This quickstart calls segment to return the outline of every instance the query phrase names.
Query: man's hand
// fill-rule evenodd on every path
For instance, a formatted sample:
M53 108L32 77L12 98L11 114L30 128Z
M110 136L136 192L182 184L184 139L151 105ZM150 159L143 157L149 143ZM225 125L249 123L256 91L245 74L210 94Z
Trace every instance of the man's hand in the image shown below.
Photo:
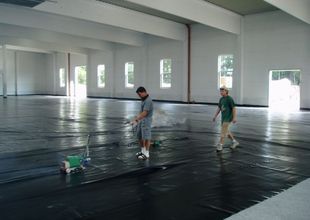
M129 123L132 125L135 126L138 124L138 120L136 119L135 119Z

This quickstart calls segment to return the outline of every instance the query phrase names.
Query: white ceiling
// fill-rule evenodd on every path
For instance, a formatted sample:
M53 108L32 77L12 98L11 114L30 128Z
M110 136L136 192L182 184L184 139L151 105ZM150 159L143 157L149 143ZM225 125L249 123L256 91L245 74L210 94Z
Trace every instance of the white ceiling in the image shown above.
M271 5L263 0L203 0L206 2L211 3L218 6L223 8L241 15L246 15L265 12L278 10L279 9ZM175 21L180 23L187 24L197 23L197 22L190 20L186 18L177 16L172 14L161 12L163 11L156 10L149 7L134 3L129 1L119 0L96 0L99 1L104 2L122 7L133 10L156 16Z
M211 3L218 6L236 13L242 15L246 15L271 11L277 10L279 9L271 5L263 0L203 0L206 2ZM161 11L145 6L128 1L120 0L94 0L96 1L103 2L115 5L121 7L144 13L147 14L152 15L174 21L185 24L191 24L196 22L183 17L181 17ZM44 2L52 2L57 4L58 0L0 0L0 3L10 4L28 7L34 7L39 5Z
M20 30L27 39L38 39L45 42L47 38L51 42L53 37L59 39L69 39L71 34L79 37L79 45L84 38L97 40L92 48L100 47L104 48L108 46L103 42L110 42L133 45L135 46L143 44L143 34L147 34L177 40L185 40L187 28L184 24L201 24L235 34L240 34L241 30L241 21L243 17L254 14L280 10L290 14L303 21L310 24L310 0L155 0L44 0L0 0L0 33L0 37L6 41L11 37L19 38L19 32ZM12 25L20 29L11 34L15 36L9 36L7 32L13 32L9 27L4 25ZM28 32L23 28L32 28L32 32ZM61 38L59 34L63 34Z

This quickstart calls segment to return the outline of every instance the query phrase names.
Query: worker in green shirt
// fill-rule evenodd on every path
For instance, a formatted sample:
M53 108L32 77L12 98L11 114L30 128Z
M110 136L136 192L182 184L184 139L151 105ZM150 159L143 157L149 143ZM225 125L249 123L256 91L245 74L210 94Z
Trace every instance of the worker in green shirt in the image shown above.
M224 142L226 136L231 139L232 143L230 147L231 149L235 149L239 144L235 139L231 132L230 131L229 126L230 128L231 123L236 123L236 109L234 101L232 97L228 95L229 91L227 87L223 86L220 89L220 93L222 97L220 99L218 105L218 107L214 116L213 121L215 121L219 113L221 112L221 134L220 141L217 145L217 150L218 152L222 151Z

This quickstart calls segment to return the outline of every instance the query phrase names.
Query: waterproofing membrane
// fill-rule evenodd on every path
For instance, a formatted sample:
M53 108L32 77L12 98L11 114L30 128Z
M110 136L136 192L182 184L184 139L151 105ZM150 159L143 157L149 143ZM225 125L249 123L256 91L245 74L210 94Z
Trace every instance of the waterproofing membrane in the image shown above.
M2 3L16 5L28 7L32 7L31 8L36 6L46 1L44 0L0 0L0 3Z
M236 150L230 150L228 141L222 153L216 153L214 145L219 141L220 122L213 123L212 119L216 106L204 105L185 105L162 103L154 103L155 108L165 112L164 126L160 126L160 114L155 116L157 127L153 127L153 138L162 141L161 146L152 147L149 160L145 161L138 160L135 155L139 149L131 128L125 123L139 111L139 101L127 101L96 99L76 100L67 98L55 97L25 96L27 97L12 97L0 100L0 203L1 219L180 219L222 219L260 202L310 177L310 112L299 112L286 114L270 112L266 109L238 108L238 123L231 128L240 144ZM59 164L68 155L78 155L83 153L87 140L87 134L91 134L90 149L91 162L84 172L67 175L59 173Z

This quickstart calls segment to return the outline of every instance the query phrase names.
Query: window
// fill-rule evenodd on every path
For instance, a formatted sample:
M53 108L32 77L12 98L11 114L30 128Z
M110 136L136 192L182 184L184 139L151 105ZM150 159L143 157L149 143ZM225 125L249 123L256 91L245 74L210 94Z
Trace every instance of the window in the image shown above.
M128 88L133 88L134 86L134 63L132 62L127 62L125 65L125 87Z
M100 88L104 88L105 86L105 65L103 64L99 65L97 67L97 87Z
M59 71L59 78L60 82L59 80L60 84L59 83L60 87L65 87L66 83L65 69L64 68L60 68Z
M271 70L269 73L269 107L274 110L281 111L294 111L299 110L300 106L300 93L301 71L297 69L295 70Z
M83 98L87 96L87 67L85 66L75 66L75 74L74 89L74 93L75 97Z
M172 60L170 59L164 59L160 60L160 88L171 88L171 80L172 64Z
M219 56L218 57L218 67L219 83L219 87L224 86L225 86L228 88L232 88L233 74L233 55L221 55Z
M76 79L75 83L79 84L80 85L86 85L87 75L86 70L86 66L76 66L75 69L75 75Z
M275 81L284 79L288 79L290 81L291 85L299 85L300 83L300 70L273 70L271 71L270 72L272 81Z

